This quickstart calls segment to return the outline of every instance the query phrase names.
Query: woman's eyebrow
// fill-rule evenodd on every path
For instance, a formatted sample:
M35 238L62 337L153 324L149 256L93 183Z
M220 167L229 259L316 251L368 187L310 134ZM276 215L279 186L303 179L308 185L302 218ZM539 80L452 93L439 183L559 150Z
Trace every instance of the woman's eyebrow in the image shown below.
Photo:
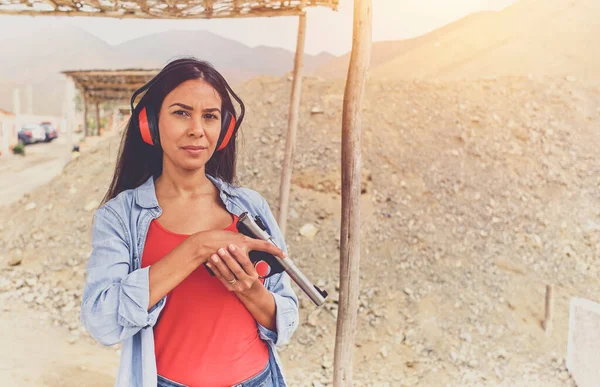
M215 112L215 111L220 113L221 112L220 109L216 108L207 108L203 110L205 111L203 112Z
M194 110L193 107L180 103L175 103L171 105L168 107L179 106L184 109L192 111Z

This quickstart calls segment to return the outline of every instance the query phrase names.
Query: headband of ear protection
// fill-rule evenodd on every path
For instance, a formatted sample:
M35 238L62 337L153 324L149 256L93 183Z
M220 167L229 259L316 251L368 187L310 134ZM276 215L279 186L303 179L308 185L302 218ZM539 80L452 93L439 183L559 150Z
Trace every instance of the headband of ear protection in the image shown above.
M186 65L192 64L202 68L208 67L206 63L193 59L186 59L169 63L163 70L147 83L132 94L131 103L132 118L137 120L138 125L143 141L152 146L160 146L160 139L158 125L158 111L160 107L155 107L148 103L144 103L144 97L134 109L135 99L142 93L148 90L155 84L165 75L179 67ZM211 68L217 76L221 79L227 90L238 103L241 108L239 119L236 120L235 113L226 109L222 109L221 118L221 130L216 150L219 151L225 148L241 124L245 113L245 107L242 101L233 91L221 74L217 71Z

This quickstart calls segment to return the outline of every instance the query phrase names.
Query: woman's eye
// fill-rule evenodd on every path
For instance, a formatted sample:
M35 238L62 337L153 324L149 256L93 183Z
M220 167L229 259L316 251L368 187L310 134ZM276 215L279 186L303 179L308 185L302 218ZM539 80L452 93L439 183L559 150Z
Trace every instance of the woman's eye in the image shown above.
M183 110L176 110L178 111L174 111L173 114L187 117L189 116L189 113L187 111Z
M204 115L205 118L213 120L212 119L218 120L218 117L217 116L213 114L208 113Z

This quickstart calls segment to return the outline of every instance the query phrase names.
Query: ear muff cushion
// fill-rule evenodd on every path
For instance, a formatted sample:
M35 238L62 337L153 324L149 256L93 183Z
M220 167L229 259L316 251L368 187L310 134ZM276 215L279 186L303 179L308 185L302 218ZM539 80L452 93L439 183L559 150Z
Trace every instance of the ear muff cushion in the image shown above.
M233 135L236 125L236 120L234 116L230 113L228 112L227 111L225 120L224 125L228 125L224 136L220 146L218 147L217 151L219 151L225 148L228 144L230 140ZM229 123L227 123L227 120L229 120Z
M154 143L150 129L148 121L148 117L146 107L144 107L140 112L138 117L138 121L141 135L144 142L148 143L150 145L154 145Z

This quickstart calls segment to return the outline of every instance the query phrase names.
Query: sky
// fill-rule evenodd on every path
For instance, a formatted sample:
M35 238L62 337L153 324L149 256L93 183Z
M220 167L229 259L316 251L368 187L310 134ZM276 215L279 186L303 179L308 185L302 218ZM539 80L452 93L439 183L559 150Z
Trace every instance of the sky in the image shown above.
M174 29L185 30L205 30L240 42L252 47L263 45L286 48L291 51L295 51L297 31L297 17L205 20L156 20L116 19L84 17L58 17L0 16L0 40L13 37L31 34L37 29L56 23L77 26L104 40L110 44L116 44L145 35ZM421 35L474 12L489 10L501 10L516 0L373 0L373 41L399 40ZM310 8L307 13L306 53L317 54L324 51L337 55L341 55L350 51L351 45L353 10L353 0L341 0L338 12L325 8Z

